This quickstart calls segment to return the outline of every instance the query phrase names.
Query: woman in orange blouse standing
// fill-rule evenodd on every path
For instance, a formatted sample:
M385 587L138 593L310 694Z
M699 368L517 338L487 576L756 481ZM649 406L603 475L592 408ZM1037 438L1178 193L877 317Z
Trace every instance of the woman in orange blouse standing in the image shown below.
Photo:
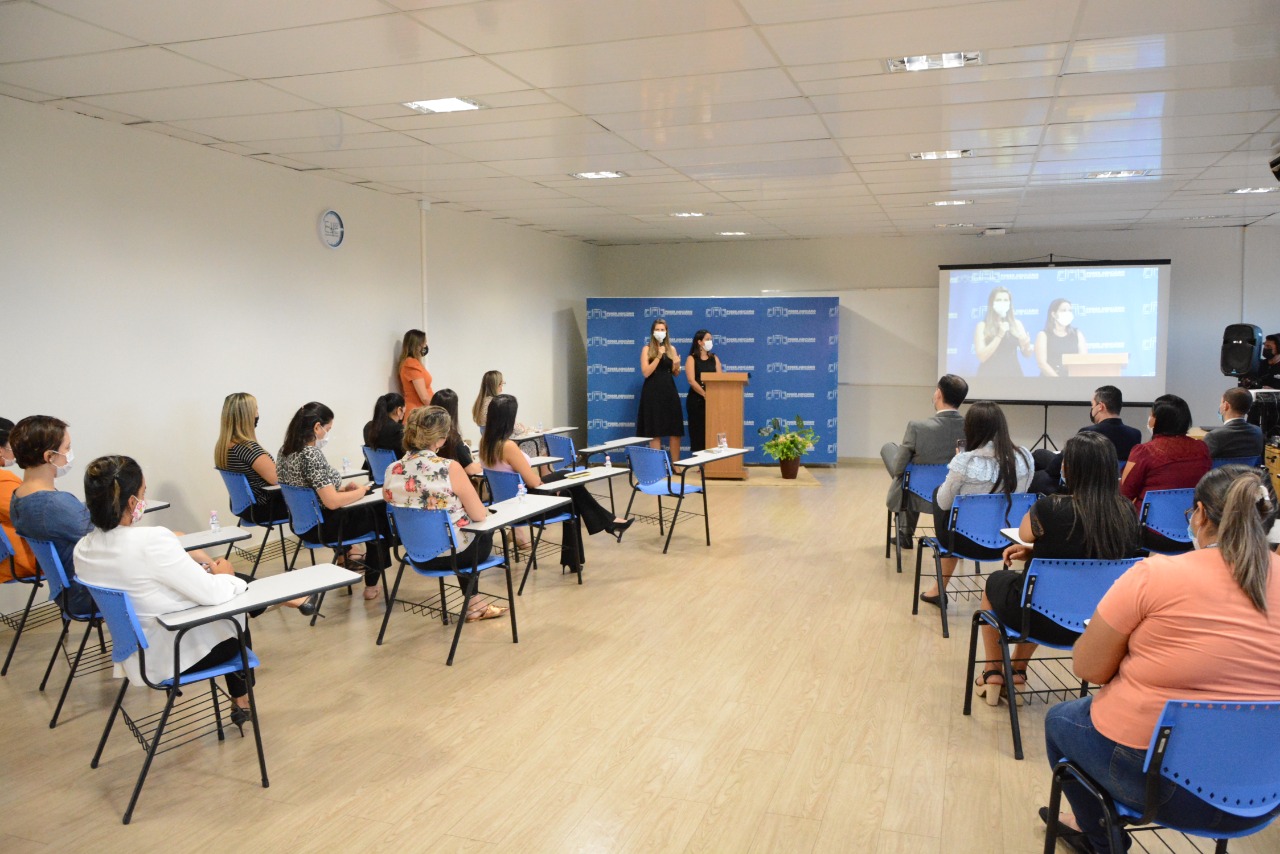
M411 329L404 334L398 365L398 374L405 403L405 419L415 409L428 405L434 395L432 387L432 376L421 361L429 351L425 332L417 329Z

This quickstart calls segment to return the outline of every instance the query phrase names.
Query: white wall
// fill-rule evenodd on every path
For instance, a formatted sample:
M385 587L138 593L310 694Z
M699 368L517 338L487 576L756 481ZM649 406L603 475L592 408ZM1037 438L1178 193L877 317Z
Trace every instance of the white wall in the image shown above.
M520 419L531 426L538 423L586 425L585 298L598 292L597 250L593 246L438 208L425 215L429 358L434 390L451 387L459 394L462 435L478 439L479 432L469 416L484 372L497 369L503 373L507 392L518 397ZM585 440L585 430L572 437L580 446Z
M1169 368L1169 390L1187 398L1199 424L1213 421L1221 392L1234 383L1221 376L1218 366L1222 328L1242 320L1280 331L1280 305L1276 298L1280 266L1280 233L1274 228L1199 228L1114 232L1065 232L982 238L949 235L894 238L857 238L790 241L756 241L603 248L599 256L606 295L759 295L761 291L845 293L846 314L860 302L853 291L936 288L938 265L1029 260L1053 254L1062 258L1105 259L1171 258L1172 262ZM899 440L905 420L928 411L932 380L914 376L900 384L867 380L884 370L847 371L842 357L839 452L841 457L874 458L884 440ZM911 336L936 359L937 318L932 315L902 318L895 326L877 330L887 338ZM1042 431L1043 409L1017 406L1008 412L1017 440L1030 444ZM1084 409L1061 408L1050 411L1050 432L1059 443L1086 421ZM1145 424L1146 412L1127 410L1125 419L1136 427ZM849 318L842 320L842 336L850 329Z

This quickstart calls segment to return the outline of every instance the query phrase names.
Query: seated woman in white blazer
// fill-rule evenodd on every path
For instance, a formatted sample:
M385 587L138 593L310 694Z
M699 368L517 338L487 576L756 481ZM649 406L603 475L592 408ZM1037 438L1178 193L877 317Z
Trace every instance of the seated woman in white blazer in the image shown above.
M231 564L224 559L210 560L203 553L187 554L173 532L161 527L135 525L145 510L146 483L138 463L125 455L96 458L87 468L84 480L86 502L94 528L75 547L76 568L83 582L128 592L147 641L146 676L153 684L172 677L175 633L161 626L156 618L163 614L200 605L222 604L246 589L247 581L235 575ZM222 621L191 629L183 637L181 651L184 673L239 659L240 650L234 629ZM230 721L240 729L248 718L248 681L253 675L238 672L225 675L228 692L234 698ZM141 684L143 680L137 652L116 667L115 675Z

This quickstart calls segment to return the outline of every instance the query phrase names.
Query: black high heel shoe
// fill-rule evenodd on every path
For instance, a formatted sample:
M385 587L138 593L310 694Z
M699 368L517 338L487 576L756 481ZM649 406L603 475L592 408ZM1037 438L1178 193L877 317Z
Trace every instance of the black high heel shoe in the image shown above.
M308 596L305 602L298 606L299 613L306 617L312 616L318 611L320 593L313 593Z
M626 519L624 522L618 523L616 522L608 529L609 533L613 534L618 542L620 543L623 535L628 528L635 522L634 517Z
M231 708L230 717L230 723L237 727L242 737L244 737L243 729L243 725L251 719L251 714L249 709L240 707L238 704L233 703Z

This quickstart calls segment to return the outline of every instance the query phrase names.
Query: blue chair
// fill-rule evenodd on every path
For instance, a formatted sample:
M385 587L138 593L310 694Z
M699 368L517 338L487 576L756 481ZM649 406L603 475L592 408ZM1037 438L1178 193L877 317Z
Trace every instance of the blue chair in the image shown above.
M1007 501L1003 493L990 494L968 494L956 496L950 511L948 528L978 545L989 549L1002 549L1011 543L1001 532L1002 528L1017 527L1038 497L1033 493L1012 493ZM916 558L915 580L911 614L918 614L923 549L930 548L933 554L938 591L943 591L941 561L942 557L953 557L962 561L970 560L977 564L1001 559L991 557L967 555L957 550L945 550L936 536L920 537ZM958 589L954 587L944 597L940 607L943 638L949 637L947 610L948 597L963 594L981 596L982 589ZM973 577L981 576L979 565ZM953 575L953 581L964 576Z
M38 627L59 617L61 612L53 603L37 606L33 611L33 605L38 591L42 585L42 574L37 567L36 575L25 577L18 577L16 571L15 548L2 527L0 529L0 562L8 561L10 580L4 584L26 584L32 587L23 610L0 615L0 620L14 629L15 633L3 665L0 669L0 676L7 675L7 671L19 641L25 629Z
M55 728L73 679L78 676L87 675L111 668L108 643L103 636L102 625L103 615L97 610L82 613L69 610L64 604L66 598L62 594L71 586L54 544L50 541L27 538L50 589L50 601L57 604L62 621L62 629L38 690L44 691L59 651L63 651L68 660L69 671L49 726ZM85 630L74 658L67 652L65 644L72 622L85 623ZM84 656L89 637L96 628L100 652L86 660Z
M1103 805L1112 851L1123 851L1123 825L1152 825L1159 807L1157 799L1162 780L1168 781L1217 808L1245 820L1257 819L1259 823L1242 831L1228 832L1163 821L1158 825L1184 834L1215 839L1217 852L1227 852L1227 840L1254 834L1271 824L1280 812L1280 702L1260 702L1248 700L1167 700L1152 736L1145 759L1146 796L1144 805L1120 803L1070 760L1061 761L1053 770L1044 852L1052 854L1056 845L1063 779L1070 775Z
M688 470L683 468L678 484L674 480L670 458L665 450L630 445L626 449L629 462L632 493L623 517L630 518L632 505L638 493L655 496L658 503L658 522L661 536L663 532L662 497L675 497L677 501L662 553L666 554L678 519L683 501L687 495L701 493L702 497L706 544L710 547L710 537L705 485L705 474L699 466L703 479L702 485L690 485L685 482Z
M1249 457L1218 458L1212 458L1212 468L1219 468L1228 465L1241 465L1252 468L1256 468L1262 466L1263 458L1260 456L1247 456Z
M530 527L534 530L530 551L517 595L522 595L524 587L531 569L537 569L537 551L547 525L562 523L577 525L577 520L571 503L569 511L545 516L540 519L531 520ZM485 468L484 472L494 503L517 497L522 477L518 473L497 471ZM578 579L578 584L582 584L582 567L577 550L574 549L574 570Z
M947 464L923 464L909 463L904 471L902 489L902 500L898 508L888 511L886 531L886 560L890 555L891 548L896 551L896 568L898 573L902 573L902 550L898 543L897 534L904 526L904 515L909 509L908 504L909 496L914 495L926 502L931 502L934 492L945 480L948 468Z
M1194 507L1194 488L1187 489L1153 490L1146 492L1143 497L1139 514L1143 537L1143 548L1150 553L1165 554L1175 554L1191 550L1193 545L1187 534L1187 512ZM1153 532L1181 547L1170 548L1168 544L1151 540Z
M318 537L323 519L322 507L318 496L314 489L280 484L289 516L290 526L300 543L287 570L293 570L300 548L308 548L313 566L315 562L314 549L323 548L339 550L353 545L377 541L381 538L378 532L370 532L349 538L343 537L327 540ZM319 616L325 593L321 592L316 610L309 624L314 625ZM385 568L381 572L385 592Z
M456 615L454 636L446 662L447 667L452 665L471 599L476 595L480 573L489 568L503 566L505 570L513 643L518 643L518 637L510 566L503 556L491 556L466 567L458 567L457 557L459 544L457 534L445 510L430 510L389 505L387 510L403 550L393 588L390 595L377 641L381 646L406 566L410 566L421 576L438 578L440 595L438 608L443 624L448 625L449 614L444 581L445 577L456 577L464 599ZM447 553L450 557L450 568L441 571L421 568L428 562ZM425 603L404 602L404 607L429 612L437 609Z
M279 531L281 556L286 572L290 566L285 539L284 527L289 521L288 516L263 523L254 521L244 516L256 503L248 478L245 474L218 469L220 475L228 492L232 513L238 517L237 527L266 527L261 545L255 557L250 577L256 577L256 572L274 528ZM233 545L229 544L225 557L230 557ZM300 543L295 549L295 560L297 551L300 547Z
M543 437L546 443L549 455L562 458L563 462L551 465L552 471L559 471L566 470L570 472L582 471L586 470L586 466L577 464L577 454L572 439L568 436L557 434L547 434Z
M248 672L260 665L256 655L244 645L244 636L237 620L228 620L234 625L241 644L241 653L238 659L183 675L180 657L181 640L187 629L178 630L174 643L174 677L153 684L147 676L145 654L148 644L129 595L120 590L85 583L109 627L114 643L111 659L120 664L137 652L139 669L146 687L165 692L166 702L161 712L134 719L123 707L123 699L131 681L124 677L90 766L97 768L117 714L123 715L125 724L146 750L146 756L123 818L124 825L129 823L152 762L156 755L205 735L216 733L220 742L225 739L219 694L231 699L216 683L216 678L229 673ZM214 726L197 732L198 718L203 712L201 696L182 699L181 687L204 681L209 683ZM249 707L264 789L269 785L252 686L248 687ZM172 716L177 732L161 749L162 738Z
M395 452L382 449L376 449L366 446L362 446L362 451L370 467L370 477L375 485L381 487L387 470L398 458Z
M1037 613L1056 624L1077 633L1083 633L1085 624L1114 582L1140 559L1132 558L1119 560L1033 559L1027 567L1021 601L1022 615L1020 625L1004 625L993 611L981 610L973 614L963 712L966 716L971 713L980 626L984 623L994 628L1000 637L1004 685L1008 693L1010 721L1016 759L1022 760L1023 753L1017 709L1019 697L1027 694L1064 695L1075 688L1060 682L1060 687L1038 691L1015 687L1010 650L1012 644L1031 643L1057 650L1070 650L1072 646L1063 646L1035 637L1030 626L1032 614ZM1037 662L1072 660L1067 656L1063 658L1038 657ZM1088 685L1082 680L1079 685L1079 697L1087 695Z

